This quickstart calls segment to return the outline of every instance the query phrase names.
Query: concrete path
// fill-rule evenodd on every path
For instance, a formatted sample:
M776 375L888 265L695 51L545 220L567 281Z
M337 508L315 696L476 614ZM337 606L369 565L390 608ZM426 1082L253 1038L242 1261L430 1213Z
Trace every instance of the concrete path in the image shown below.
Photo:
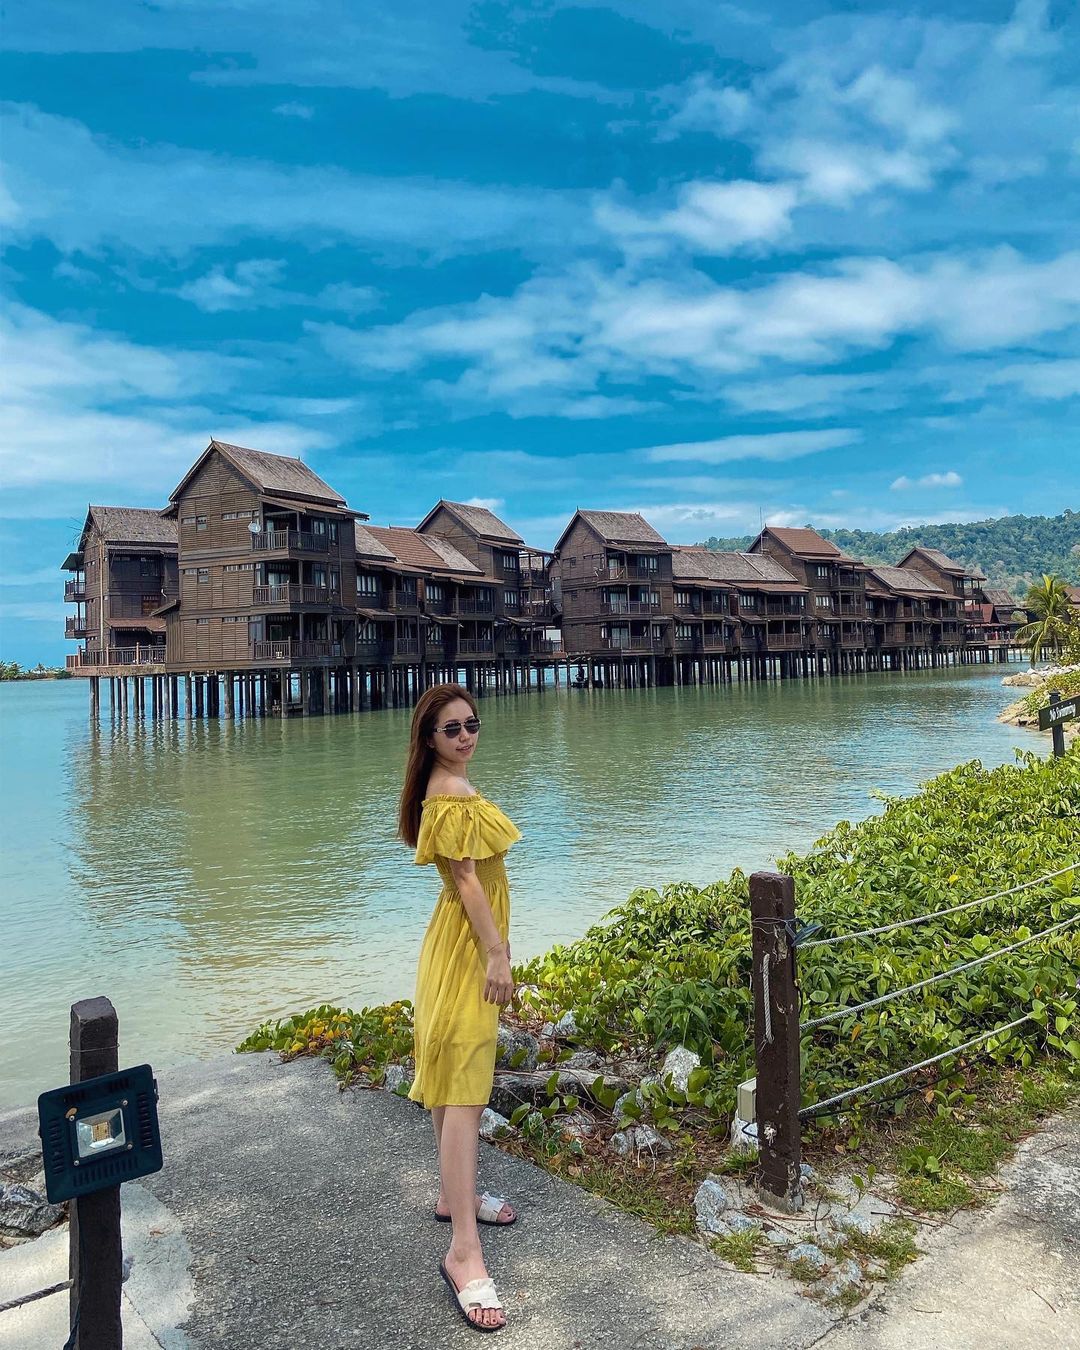
M161 1174L124 1187L125 1251L136 1257L124 1299L128 1350L159 1345L168 1350L455 1350L478 1343L455 1309L436 1269L449 1232L429 1218L437 1186L428 1116L410 1103L382 1093L339 1093L326 1065L305 1059L287 1066L263 1055L231 1057L162 1074L160 1104L167 1167ZM483 1230L485 1251L511 1321L496 1343L505 1350L757 1350L938 1348L1080 1347L1076 1280L1080 1121L1071 1118L1029 1143L1010 1170L1016 1189L992 1214L975 1216L933 1238L933 1248L862 1319L842 1324L779 1276L737 1274L692 1240L658 1238L653 1230L574 1187L482 1144L481 1184L512 1198L522 1217L510 1230ZM66 1294L0 1315L0 1350L57 1350L66 1326ZM43 1286L66 1275L66 1231L0 1255L0 1301L12 1296L16 1257L24 1263L18 1289ZM36 1148L36 1122L29 1111L0 1116L0 1153Z
M990 1212L965 1212L919 1243L925 1254L860 1317L844 1323L820 1341L821 1350L1030 1350L1048 1346L1058 1350L1080 1350L1080 1112L1058 1118L1025 1142L999 1178L1008 1188Z

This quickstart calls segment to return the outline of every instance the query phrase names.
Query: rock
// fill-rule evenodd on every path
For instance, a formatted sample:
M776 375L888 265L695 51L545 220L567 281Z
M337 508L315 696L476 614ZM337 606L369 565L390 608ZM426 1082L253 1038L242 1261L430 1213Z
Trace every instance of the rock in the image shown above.
M725 1217L731 1207L730 1197L722 1184L712 1179L707 1179L701 1183L695 1194L694 1201L698 1227L702 1230L717 1235L728 1235L731 1231L727 1225Z
M612 1112L613 1117L617 1122L623 1120L625 1110L628 1105L635 1105L638 1109L637 1115L627 1118L632 1119L640 1119L644 1112L644 1100L640 1090L634 1089L623 1094L615 1101Z
M615 1153L624 1157L643 1152L664 1153L670 1152L672 1145L648 1125L634 1125L626 1130L618 1132L611 1137L610 1146Z
M591 1115L583 1110L577 1110L559 1119L558 1123L564 1139L584 1139L589 1138L595 1133L596 1125Z
M761 1220L738 1212L734 1212L726 1216L725 1220L732 1233L761 1232L763 1225Z
M662 1081L659 1075L655 1074L649 1074L641 1078L640 1083L640 1088L652 1088L662 1086Z
M567 1011L554 1023L548 1022L544 1024L541 1034L546 1037L558 1039L572 1039L578 1035L578 1028L573 1011Z
M569 1069L592 1070L598 1072L602 1071L606 1065L604 1059L598 1052L587 1050L580 1050L569 1056L559 1067Z
M513 1068L526 1072L536 1070L539 1059L539 1042L534 1036L527 1032L502 1026L498 1027L496 1068ZM522 1062L511 1065L511 1060L524 1051Z
M508 1119L499 1113L486 1107L481 1116L479 1126L479 1136L488 1141L492 1141L515 1132Z
M493 1110L505 1116L509 1117L518 1106L527 1103L535 1103L543 1094L544 1082L542 1078L500 1070L495 1075L489 1105Z
M766 1231L766 1237L769 1243L777 1247L786 1247L794 1243L796 1240L793 1235L779 1228L771 1228Z
M732 1151L738 1154L749 1155L756 1154L759 1150L756 1122L745 1122L736 1113L732 1120L729 1138L729 1145Z
M55 1224L64 1216L63 1206L49 1204L45 1197L28 1187L18 1184L0 1185L0 1232L13 1236L35 1238Z
M816 1270L823 1271L828 1265L828 1259L824 1252L813 1243L803 1242L791 1248L786 1254L789 1262L806 1262Z
M809 1163L802 1163L800 1166L800 1175L803 1182L808 1182L813 1181L816 1175L815 1170Z
M700 1057L694 1052L683 1046L678 1046L667 1055L662 1066L661 1077L666 1078L670 1075L674 1087L683 1092L687 1092L689 1076L694 1069L700 1066Z
M610 1091L614 1090L618 1096L629 1090L632 1085L625 1079L609 1073L599 1075L588 1070L578 1070L568 1071L560 1070L557 1083L558 1091L564 1095L586 1095L598 1075L602 1077L605 1088Z
M412 1076L407 1066L402 1064L391 1064L386 1068L383 1086L388 1092L396 1092L400 1089L406 1089L411 1086Z
M875 1230L875 1225L868 1215L857 1211L853 1211L839 1217L834 1221L836 1227L842 1231L854 1232L866 1236L872 1235Z
M826 1290L826 1296L830 1298L838 1297L847 1290L860 1284L862 1280L862 1271L858 1263L852 1258L840 1264L834 1271L832 1278Z

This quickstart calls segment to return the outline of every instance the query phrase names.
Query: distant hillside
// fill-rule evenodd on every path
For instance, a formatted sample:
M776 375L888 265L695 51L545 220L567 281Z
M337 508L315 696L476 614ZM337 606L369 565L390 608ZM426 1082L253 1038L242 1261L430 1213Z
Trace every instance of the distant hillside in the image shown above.
M1019 515L965 524L923 525L886 533L857 530L819 530L820 534L850 555L873 564L895 564L915 545L939 549L960 563L978 563L993 585L1007 587L1020 599L1028 586L1044 573L1053 574L1073 584L1080 584L1080 512L1067 510L1057 517ZM745 549L755 536L744 536L736 538L711 538L704 542L707 548L724 551Z

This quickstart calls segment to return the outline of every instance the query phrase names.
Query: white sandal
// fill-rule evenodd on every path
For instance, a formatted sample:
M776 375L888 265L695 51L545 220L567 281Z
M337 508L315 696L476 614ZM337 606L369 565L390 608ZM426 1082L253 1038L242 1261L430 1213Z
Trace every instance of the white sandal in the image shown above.
M484 1192L481 1197L481 1202L477 1212L477 1221L492 1226L510 1226L517 1221L516 1211L511 1219L502 1220L498 1217L508 1202L503 1198ZM437 1221L445 1223L451 1222L451 1216L441 1214L436 1210L433 1215Z
M451 1291L463 1317L474 1330L486 1333L494 1332L504 1329L506 1322L498 1325L487 1325L469 1316L470 1311L476 1309L487 1309L502 1310L503 1306L498 1298L494 1283L490 1278L475 1279L469 1282L459 1290L448 1273L443 1262L440 1262L440 1272Z

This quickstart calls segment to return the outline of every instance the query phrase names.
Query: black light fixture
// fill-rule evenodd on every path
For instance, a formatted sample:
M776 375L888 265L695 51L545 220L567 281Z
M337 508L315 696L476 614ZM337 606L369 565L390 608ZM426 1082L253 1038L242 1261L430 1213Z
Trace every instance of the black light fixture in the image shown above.
M42 1143L47 1197L51 1203L82 1197L161 1170L163 1163L157 1108L157 1087L150 1064L145 1064L41 1093L38 1099L39 1133Z

